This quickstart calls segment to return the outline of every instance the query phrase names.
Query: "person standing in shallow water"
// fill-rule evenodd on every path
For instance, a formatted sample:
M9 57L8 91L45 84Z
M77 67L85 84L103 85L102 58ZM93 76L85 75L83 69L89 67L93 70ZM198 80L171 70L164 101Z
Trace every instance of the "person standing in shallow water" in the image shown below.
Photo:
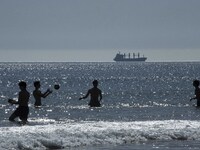
M42 105L41 102L41 98L46 98L50 93L51 95L52 91L48 89L47 90L45 93L42 93L40 90L41 84L40 86L40 81L35 81L34 84L35 90L33 91L33 95L35 99L35 104L34 105L36 108L41 106Z
M197 99L197 107L200 107L200 91L199 84L199 80L195 80L193 81L193 85L195 88L195 97L191 98L190 101L194 99Z
M17 101L10 99L7 101L12 104L16 104L20 105L18 107L9 118L10 121L15 121L15 118L19 117L20 119L21 121L22 119L22 124L26 124L27 122L29 112L28 101L29 103L30 94L26 89L27 84L25 84L27 83L22 81L18 83L20 90L21 90L18 95L18 101Z
M95 80L93 82L93 88L89 89L87 93L84 97L79 98L79 100L86 99L90 94L90 99L91 97L89 104L87 104L91 107L101 107L100 101L102 100L102 91L96 86L98 86L98 82L99 81Z

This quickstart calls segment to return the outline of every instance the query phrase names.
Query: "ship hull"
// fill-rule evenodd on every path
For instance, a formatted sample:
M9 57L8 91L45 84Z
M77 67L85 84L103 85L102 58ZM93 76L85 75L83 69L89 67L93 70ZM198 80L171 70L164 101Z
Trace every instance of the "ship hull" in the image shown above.
M114 59L114 61L119 62L142 62L146 61L147 58L136 58L134 59Z
M127 61L132 62L136 61L136 62L140 61L144 62L142 61L146 61L146 59L129 59L117 60L114 59L114 61L118 61L116 62L120 61L124 61L122 62Z

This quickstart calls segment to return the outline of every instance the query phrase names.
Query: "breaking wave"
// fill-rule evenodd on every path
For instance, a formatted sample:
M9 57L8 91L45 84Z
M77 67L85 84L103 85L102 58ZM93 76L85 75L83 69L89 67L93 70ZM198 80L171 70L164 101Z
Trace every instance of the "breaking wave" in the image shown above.
M40 124L40 120L33 120L29 122L29 125L21 126L17 126L17 125L1 127L0 130L1 137L0 138L0 149L60 149L77 147L101 145L113 145L129 143L133 143L142 141L155 140L195 140L200 141L200 122L198 121L175 120L155 121L146 121L124 122L105 122L101 121L97 122L92 122L80 121L82 122L65 121L55 122L49 119L49 123L44 124Z

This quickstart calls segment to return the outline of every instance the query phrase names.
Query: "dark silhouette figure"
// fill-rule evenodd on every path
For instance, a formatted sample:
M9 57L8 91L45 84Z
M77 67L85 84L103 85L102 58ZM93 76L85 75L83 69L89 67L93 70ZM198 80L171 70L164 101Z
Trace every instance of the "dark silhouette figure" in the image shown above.
M18 83L20 90L21 90L18 95L18 101L17 101L10 99L7 101L12 104L16 104L20 105L18 107L9 118L10 121L15 121L15 118L19 117L19 118L22 122L20 123L24 124L28 123L27 122L29 112L28 101L29 103L30 94L26 89L27 84L25 84L27 83L22 81Z
M89 89L87 93L84 97L79 98L79 100L84 99L88 97L90 95L91 98L89 104L90 107L99 107L101 106L100 102L102 99L102 92L98 87L97 89L98 83L97 79L96 81L95 79L93 82L93 88Z
M190 101L194 99L197 99L197 107L199 107L200 105L200 91L199 84L199 80L195 80L193 81L193 85L195 88L195 97L191 98Z
M41 106L42 105L41 102L41 98L45 98L50 94L53 92L49 89L46 89L48 90L44 93L43 94L40 90L41 84L40 86L40 81L35 81L34 84L35 90L33 91L33 95L35 99L35 104L34 105L36 108Z

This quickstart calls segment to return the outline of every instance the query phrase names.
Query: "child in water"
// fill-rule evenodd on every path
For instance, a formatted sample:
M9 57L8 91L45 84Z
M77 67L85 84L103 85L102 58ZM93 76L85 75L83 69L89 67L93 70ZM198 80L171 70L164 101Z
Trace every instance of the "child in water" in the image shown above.
M197 99L197 107L200 107L200 91L199 84L199 80L195 80L193 81L193 85L195 88L195 97L191 98L190 101L194 99Z
M19 117L20 119L21 121L22 119L22 124L26 124L27 122L29 112L28 101L29 103L30 94L26 89L27 84L25 83L27 82L22 81L18 83L20 90L21 90L18 95L18 101L17 101L10 99L7 101L12 104L16 104L20 105L18 107L9 118L10 121L15 121L15 118Z
M89 89L87 93L84 97L79 98L79 100L84 99L88 97L90 95L91 98L89 104L90 107L99 107L101 106L100 102L102 99L102 93L100 89L98 87L97 89L98 83L97 79L96 81L95 79L93 82L93 88Z
M35 90L33 91L33 95L35 99L35 104L34 105L36 108L41 106L42 105L41 102L41 98L45 98L50 94L53 92L49 89L46 89L48 90L44 93L43 94L40 90L41 84L40 86L40 81L35 81L34 84Z

